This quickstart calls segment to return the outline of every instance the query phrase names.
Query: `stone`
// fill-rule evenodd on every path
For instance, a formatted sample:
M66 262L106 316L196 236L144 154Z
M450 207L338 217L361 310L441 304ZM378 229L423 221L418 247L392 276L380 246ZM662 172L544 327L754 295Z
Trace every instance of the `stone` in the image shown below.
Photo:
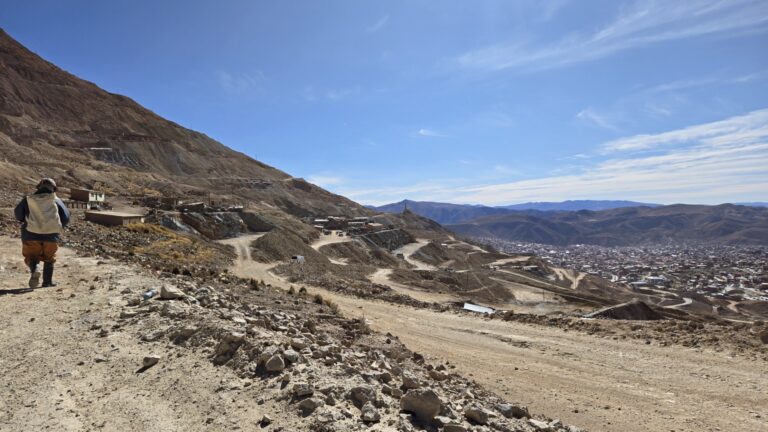
M507 403L500 403L495 406L497 411L501 413L504 417L509 418L517 418L515 419L529 418L530 416L528 409L524 406L520 406Z
M438 381L442 381L448 378L448 376L444 373L440 372L436 370L432 370L430 371L429 372L429 376L434 380Z
M301 350L305 348L309 345L305 339L301 338L295 338L291 339L291 346L292 348L300 351Z
M298 397L310 396L314 393L314 389L310 384L306 383L296 383L293 387L293 393Z
M269 425L273 422L273 420L270 416L266 415L264 415L260 421L259 423L262 428L263 428Z
M376 400L376 393L372 386L365 385L355 387L350 390L350 398L355 406L359 408L363 406L368 402L372 402Z
M174 286L168 285L162 285L160 292L160 298L164 300L173 300L182 298L186 296L184 292L178 288Z
M489 419L492 414L487 410L483 407L477 404L472 404L465 407L464 412L464 416L468 419L480 425L484 425L488 424Z
M406 389L416 389L422 387L417 377L412 373L408 371L403 371L402 375L403 387Z
M308 415L315 411L319 407L323 405L323 401L318 398L312 397L303 400L298 404L298 408L299 408L303 415Z
M275 354L266 361L265 366L266 370L270 372L277 372L281 371L285 369L285 363L283 359L280 355Z
M437 416L441 409L442 403L437 394L432 389L412 389L407 391L405 395L400 400L400 406L402 410L413 413L419 421L425 422L429 422Z
M378 422L380 419L380 415L377 410L373 403L369 401L364 404L361 410L361 418L364 422L369 423Z
M532 426L538 430L543 431L549 431L550 429L549 425L547 422L539 420L533 419L528 419L528 423Z
M160 359L160 356L154 355L144 356L142 364L144 368L148 368L158 363Z
M296 363L299 361L300 357L299 353L292 349L288 349L283 352L283 356L287 362L292 363Z
M443 427L442 432L467 432L468 430L467 428L462 425L458 424L448 424Z

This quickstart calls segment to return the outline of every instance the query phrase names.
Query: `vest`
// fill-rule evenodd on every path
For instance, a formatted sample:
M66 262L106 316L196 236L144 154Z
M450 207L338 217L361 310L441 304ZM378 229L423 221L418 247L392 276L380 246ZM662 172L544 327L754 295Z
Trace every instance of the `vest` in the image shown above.
M26 218L26 230L32 233L41 234L57 234L62 232L63 230L56 202L56 196L54 192L49 194L35 194L26 196L29 212Z

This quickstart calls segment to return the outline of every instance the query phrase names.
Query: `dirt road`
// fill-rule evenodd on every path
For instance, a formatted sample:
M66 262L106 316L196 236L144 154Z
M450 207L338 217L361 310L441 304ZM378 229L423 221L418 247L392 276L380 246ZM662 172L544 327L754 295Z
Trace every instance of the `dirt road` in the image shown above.
M77 257L71 250L62 248L56 274L60 287L33 290L23 290L27 280L18 240L0 237L0 371L0 389L0 430L5 431L200 431L204 430L229 431L256 424L272 408L253 403L254 397L218 390L223 382L240 382L230 369L214 367L203 355L165 343L161 363L143 372L138 372L144 356L153 353L157 346L141 342L135 333L116 328L122 322L117 318L125 300L118 301L120 291L129 290L138 297L146 289L160 287L161 281L133 267L111 261L104 263L94 258Z
M459 371L509 399L527 404L535 412L547 413L569 423L595 431L752 431L765 430L768 418L768 365L707 350L646 345L641 341L615 341L550 327L534 326L430 311L324 293L341 306L344 314L367 317L374 329L393 333L412 349L434 359L447 360L456 365Z
M429 240L423 239L416 239L416 242L407 244L393 251L394 254L403 254L405 260L409 263L414 266L416 270L435 270L434 266L427 264L418 260L413 259L410 257L422 247L429 243Z

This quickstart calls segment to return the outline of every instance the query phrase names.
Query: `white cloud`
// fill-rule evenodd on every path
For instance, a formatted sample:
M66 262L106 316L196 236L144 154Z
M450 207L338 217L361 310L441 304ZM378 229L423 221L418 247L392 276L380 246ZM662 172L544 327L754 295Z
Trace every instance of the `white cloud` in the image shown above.
M449 138L450 136L434 130L424 128L417 130L416 134L420 136L429 137L445 138Z
M260 90L264 80L264 76L262 72L233 74L229 72L220 70L216 74L216 78L219 85L222 89L228 93L239 95Z
M666 1L645 0L636 2L630 9L624 11L612 22L598 31L588 34L576 34L549 44L534 46L524 41L493 45L465 53L456 59L460 65L469 68L488 71L495 71L507 69L538 70L554 68L570 64L598 59L620 51L656 43L710 35L729 37L738 36L746 32L765 31L768 20L768 3L763 0L737 0L731 1L707 0Z
M620 130L605 116L596 112L591 108L586 108L578 113L576 116L579 119L590 123L598 126L602 128L607 129L614 131Z
M497 205L529 201L552 201L580 198L625 199L664 203L685 202L717 203L738 201L763 200L768 187L768 108L727 119L658 134L629 137L604 144L602 148L609 148L618 156L596 164L580 166L577 172L511 182L460 187L455 184L428 183L409 188L387 188L359 191L353 197L366 202L393 202L404 198L461 203ZM617 153L621 150L633 150L654 148L655 154Z
M705 144L728 143L733 144L750 143L765 139L768 134L768 108L751 112L747 114L705 124L697 125L674 131L652 135L647 134L618 139L607 143L602 147L605 152L646 150L662 146L677 145L699 141Z
M390 15L386 14L377 21L377 22L370 26L365 29L369 32L376 32L380 30L385 27L388 22Z

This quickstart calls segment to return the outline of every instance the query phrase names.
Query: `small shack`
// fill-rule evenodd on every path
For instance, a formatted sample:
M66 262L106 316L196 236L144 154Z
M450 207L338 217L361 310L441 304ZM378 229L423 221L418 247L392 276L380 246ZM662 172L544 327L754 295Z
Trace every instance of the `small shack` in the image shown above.
M72 188L70 191L70 199L73 201L82 202L87 204L87 208L99 208L103 206L105 201L105 193L88 189L84 189Z
M112 211L85 211L85 220L91 222L107 226L119 226L137 223L143 223L145 218L141 215Z

